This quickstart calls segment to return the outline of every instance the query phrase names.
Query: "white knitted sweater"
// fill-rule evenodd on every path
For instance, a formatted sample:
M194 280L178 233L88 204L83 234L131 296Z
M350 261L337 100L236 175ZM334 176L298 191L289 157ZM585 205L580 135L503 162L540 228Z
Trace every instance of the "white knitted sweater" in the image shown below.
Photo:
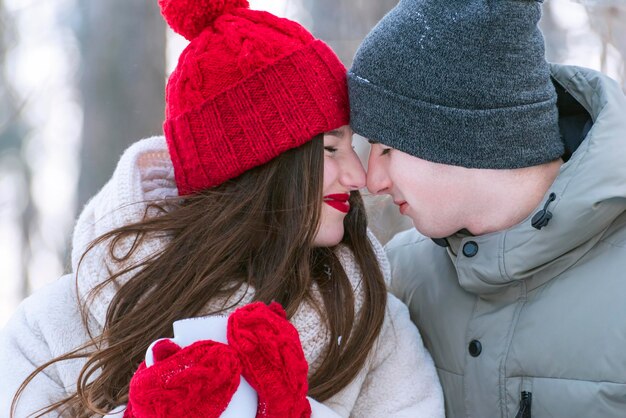
M443 397L432 359L424 347L418 332L410 320L405 306L389 294L387 311L382 330L365 366L348 386L324 403L340 417L444 417ZM36 365L64 353L85 342L89 336L80 321L76 289L81 300L97 284L107 278L111 264L104 245L88 253L80 267L77 289L73 274L65 276L25 300L0 335L0 416L8 416L8 409L15 390ZM75 272L78 261L91 241L114 228L142 219L147 205L143 202L176 195L173 170L164 137L153 137L135 143L123 155L112 178L87 205L78 219L73 238L72 265ZM83 359L57 364L38 376L28 387L19 405L17 416L21 418L73 391ZM304 303L291 319L300 336L305 355L312 371L319 367L320 357L328 341L328 334L316 310ZM104 323L105 313L117 286L111 285L104 289L89 307L92 331L98 333ZM339 248L338 255L348 276L354 285L358 310L363 302L359 287L361 274L348 248ZM136 260L155 252L164 244L163 239L154 239L143 244L134 254ZM380 244L371 236L386 278L389 279L389 265ZM253 289L241 290L242 304L252 301ZM226 301L213 301L205 310L212 311Z

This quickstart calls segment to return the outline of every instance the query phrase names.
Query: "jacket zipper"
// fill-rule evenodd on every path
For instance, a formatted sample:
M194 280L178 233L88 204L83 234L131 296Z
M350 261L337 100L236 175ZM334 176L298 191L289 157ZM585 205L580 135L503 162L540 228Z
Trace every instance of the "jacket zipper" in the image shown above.
M532 392L523 391L521 393L521 397L518 411L515 418L531 418Z

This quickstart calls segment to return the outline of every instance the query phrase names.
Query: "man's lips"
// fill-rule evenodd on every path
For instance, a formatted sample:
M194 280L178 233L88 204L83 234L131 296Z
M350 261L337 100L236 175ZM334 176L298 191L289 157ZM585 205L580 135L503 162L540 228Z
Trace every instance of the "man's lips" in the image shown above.
M398 201L400 202L394 201L395 204L399 206L399 210L401 214L404 214L406 211L408 207L408 206L407 202L403 201Z
M350 195L348 194L330 194L323 197L324 203L325 203L337 210L343 213L348 213L350 209L349 201Z

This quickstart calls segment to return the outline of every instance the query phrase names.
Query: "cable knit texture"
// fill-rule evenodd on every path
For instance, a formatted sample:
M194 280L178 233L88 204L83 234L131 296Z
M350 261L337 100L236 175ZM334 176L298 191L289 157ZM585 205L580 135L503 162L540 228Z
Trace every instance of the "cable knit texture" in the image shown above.
M227 330L228 344L207 340L198 341L188 347L182 348L170 340L159 340L152 349L155 363L149 367L143 362L130 381L129 401L124 418L219 418L228 405L239 384L241 374L257 392L259 405L256 418L310 418L312 409L306 397L308 389L307 374L308 369L297 331L287 320L285 310L275 301L268 306L261 302L256 302L237 309L229 317Z
M142 363L130 382L129 401L124 418L153 418L158 417L183 418L219 418L228 405L238 385L241 372L241 363L236 352L225 344L203 339L184 349L169 341L160 341L154 348L155 364L149 367Z
M166 90L166 117L164 129L173 162L179 192L184 195L220 184L270 160L289 149L300 146L317 135L349 123L346 69L331 49L297 23L265 12L250 10L246 0L160 0L161 12L172 28L192 41L181 54L177 66L169 78Z
M387 416L396 418L443 417L443 395L431 357L424 347L418 331L409 319L407 307L389 294L386 314L381 332L363 368L349 385L324 403L325 411L333 411L331 415L315 415L320 406L312 400L313 418L324 416L341 417L376 418ZM109 270L121 268L111 261L104 244L87 253L78 272L77 290L74 275L65 276L24 301L0 336L0 416L6 416L12 396L19 385L33 369L34 365L67 352L89 338L80 321L77 301L87 297L94 286L109 277ZM164 137L153 137L135 143L124 153L112 178L84 209L77 222L73 239L72 268L77 271L78 262L90 242L103 233L143 218L148 201L177 195L172 165ZM24 416L75 390L77 377L85 359L78 359L58 364L39 375L27 389L18 408L18 416ZM318 368L325 348L331 342L323 320L311 303L303 303L290 320L298 332L310 374ZM96 334L101 333L107 309L115 292L129 277L123 275L118 281L104 287L88 306L91 331ZM362 276L350 250L340 246L335 250L353 287L356 301L355 312L360 312L364 300L360 285ZM203 311L208 314L237 302L237 308L253 302L254 288L240 288L230 300L213 300ZM161 249L166 242L164 238L152 238L144 242L133 255L131 262L139 260ZM387 281L390 277L389 265L380 243L370 234L371 240ZM122 252L132 243L120 242ZM229 315L235 308L223 313Z
M229 317L227 332L229 345L239 353L243 369L242 374L258 394L259 410L256 418L308 418L311 414L311 408L306 398L308 387L307 375L308 365L305 359L297 331L287 320L285 311L277 302L264 309L263 303L254 303L238 309Z

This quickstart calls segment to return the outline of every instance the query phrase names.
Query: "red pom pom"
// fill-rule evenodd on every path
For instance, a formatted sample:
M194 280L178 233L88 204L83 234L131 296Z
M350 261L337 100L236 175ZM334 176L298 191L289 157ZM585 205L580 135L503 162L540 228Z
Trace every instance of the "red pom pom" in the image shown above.
M229 12L237 8L245 8L249 7L248 0L158 0L161 12L167 22L172 29L189 40L194 39L215 20L220 16Z

